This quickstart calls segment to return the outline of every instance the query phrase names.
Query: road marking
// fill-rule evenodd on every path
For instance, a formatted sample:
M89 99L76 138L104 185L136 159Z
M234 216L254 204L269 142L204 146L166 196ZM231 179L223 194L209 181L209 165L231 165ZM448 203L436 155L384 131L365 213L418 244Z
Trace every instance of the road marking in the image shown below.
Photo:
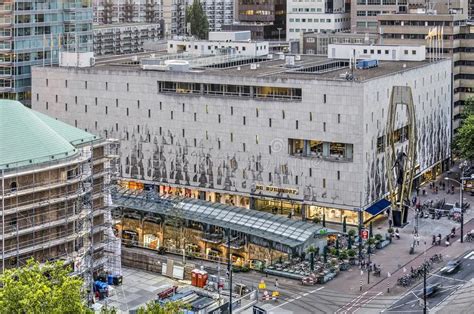
M474 259L474 251L471 251L470 253L464 256L464 259Z
M320 287L318 288L313 290L308 293L306 293L302 295L300 295L294 298L289 299L283 303L280 304L274 307L269 309L268 311L270 311L283 306L287 304L291 303L299 299L304 296L306 296L320 290L324 289L324 287Z
M373 296L370 298L365 300L365 302L359 304L359 305L360 306L351 313L355 313L359 310L365 305L371 302L380 295L384 293L380 292L379 293L374 296Z

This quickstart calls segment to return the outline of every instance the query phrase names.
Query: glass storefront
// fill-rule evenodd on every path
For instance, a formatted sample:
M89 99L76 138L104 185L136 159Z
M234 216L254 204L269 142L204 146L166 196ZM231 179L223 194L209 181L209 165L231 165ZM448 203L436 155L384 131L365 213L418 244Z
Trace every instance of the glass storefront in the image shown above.
M326 222L329 222L342 224L345 216L346 218L346 223L355 225L358 224L358 212L356 211L339 209L319 206L313 205L309 205L307 208L307 216L306 214L307 219L313 219L317 217L322 221L324 214Z
M255 208L256 210L269 212L275 214L286 215L293 214L291 215L301 216L302 210L302 205L294 201L287 201L275 199L255 199Z
M156 235L152 234L144 234L143 239L143 246L151 249L157 249L159 246L159 239Z

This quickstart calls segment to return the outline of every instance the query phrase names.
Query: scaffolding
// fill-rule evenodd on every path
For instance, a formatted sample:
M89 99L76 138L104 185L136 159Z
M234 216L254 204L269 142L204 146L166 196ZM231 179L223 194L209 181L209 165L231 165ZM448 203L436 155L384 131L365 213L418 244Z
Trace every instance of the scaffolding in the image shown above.
M2 273L5 268L22 266L31 257L43 262L60 259L73 266L74 274L83 276L87 285L91 288L95 275L104 269L112 273L121 274L120 263L120 240L113 234L110 210L111 202L110 191L118 172L118 140L104 140L102 141L92 141L77 147L78 153L65 158L29 166L11 165L1 168L1 239L2 251L1 255Z

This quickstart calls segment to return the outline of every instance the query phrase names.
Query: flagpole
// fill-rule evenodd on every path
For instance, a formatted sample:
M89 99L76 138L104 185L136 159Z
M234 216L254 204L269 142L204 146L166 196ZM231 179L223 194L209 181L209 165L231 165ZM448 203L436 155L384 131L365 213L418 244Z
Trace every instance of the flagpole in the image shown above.
M50 65L52 68L53 64L53 51L54 41L53 34L52 32L50 33L51 37L51 41L50 46L51 53L50 60L51 58Z
M46 54L45 56L46 51L46 47L45 49L46 43L46 36L44 32L43 34L43 67L45 67L45 62Z

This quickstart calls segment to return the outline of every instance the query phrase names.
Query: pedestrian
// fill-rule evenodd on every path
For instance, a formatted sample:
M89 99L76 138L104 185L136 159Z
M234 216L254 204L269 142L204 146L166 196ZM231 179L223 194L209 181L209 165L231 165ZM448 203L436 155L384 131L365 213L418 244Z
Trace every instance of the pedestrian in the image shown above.
M432 237L432 245L436 245L436 237L434 234Z
M423 196L427 195L426 194L426 191L424 187L422 191Z
M416 187L416 195L419 196L419 191L420 191L419 187Z
M418 247L420 244L420 240L419 242L420 238L418 233L415 234L415 240Z
M438 194L438 186L436 186L435 189L435 194Z
M442 237L441 234L438 234L438 245L442 245L441 244Z
M389 226L390 229L392 227L392 223L393 223L391 219L388 220Z
M446 243L445 241L446 246L449 246L450 244L450 238L448 234L446 237Z
M399 228L395 229L395 237L398 239L400 239L400 235L398 229Z
M279 284L278 279L277 277L275 280L275 287L278 288L279 288Z

